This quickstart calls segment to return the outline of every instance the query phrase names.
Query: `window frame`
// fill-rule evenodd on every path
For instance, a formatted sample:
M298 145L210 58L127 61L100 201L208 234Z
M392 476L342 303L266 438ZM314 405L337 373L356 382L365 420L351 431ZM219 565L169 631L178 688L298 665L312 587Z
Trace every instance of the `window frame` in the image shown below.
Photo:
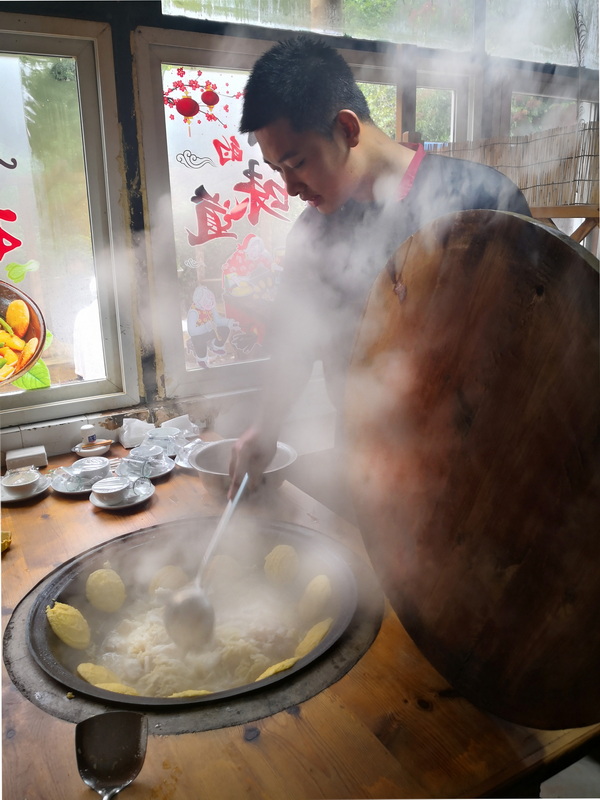
M174 332L172 320L179 319L178 285L175 276L176 258L170 198L170 184L164 110L161 64L199 65L206 68L250 70L255 61L269 46L269 42L242 38L144 27L139 27L134 31L133 44L134 73L137 77L134 89L140 151L140 170L146 210L145 253L150 283L149 302L154 331L158 399L184 398L200 394L211 395L251 390L259 384L266 360L239 363L196 370L187 370L181 331Z
M129 406L139 402L138 370L130 289L134 267L128 233L127 204L120 201L126 195L122 171L113 166L124 163L119 135L111 33L109 25L102 23L0 13L0 50L7 53L75 58L76 62L92 246L107 369L107 379L83 381L1 396L0 427L4 428L93 413Z

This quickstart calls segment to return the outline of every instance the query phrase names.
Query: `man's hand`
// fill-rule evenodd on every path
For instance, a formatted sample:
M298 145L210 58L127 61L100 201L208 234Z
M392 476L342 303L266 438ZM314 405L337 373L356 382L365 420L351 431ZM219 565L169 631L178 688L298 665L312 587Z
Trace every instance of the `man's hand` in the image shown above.
M275 455L277 446L277 436L267 435L256 427L251 427L240 436L233 447L229 471L231 482L228 492L228 499L232 499L238 489L245 472L249 474L248 490L252 492L259 484L265 470Z

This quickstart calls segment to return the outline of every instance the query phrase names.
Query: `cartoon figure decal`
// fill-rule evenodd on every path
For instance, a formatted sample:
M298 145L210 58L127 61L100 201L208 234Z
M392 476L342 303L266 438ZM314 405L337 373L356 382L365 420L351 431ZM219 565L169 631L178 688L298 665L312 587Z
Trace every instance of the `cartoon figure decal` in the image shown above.
M237 327L235 321L222 316L218 311L215 294L206 286L200 285L194 291L192 304L187 315L187 330L190 338L191 350L199 367L204 368L208 367L215 357L224 356L227 352L225 347L233 326Z
M241 330L231 339L238 352L238 357L259 356L263 346L265 329L276 292L280 272L280 268L260 237L249 233L223 266L223 297L226 315L237 322Z

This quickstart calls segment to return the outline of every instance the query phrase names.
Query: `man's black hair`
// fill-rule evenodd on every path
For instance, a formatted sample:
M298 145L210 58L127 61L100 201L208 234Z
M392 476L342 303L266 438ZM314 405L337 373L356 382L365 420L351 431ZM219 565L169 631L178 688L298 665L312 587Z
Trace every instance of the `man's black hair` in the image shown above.
M368 105L356 82L349 66L338 52L322 40L303 34L277 44L257 60L246 85L240 132L247 133L258 130L281 118L287 119L295 132L312 130L330 137L337 113L342 109L349 109L355 112L361 121L371 121Z

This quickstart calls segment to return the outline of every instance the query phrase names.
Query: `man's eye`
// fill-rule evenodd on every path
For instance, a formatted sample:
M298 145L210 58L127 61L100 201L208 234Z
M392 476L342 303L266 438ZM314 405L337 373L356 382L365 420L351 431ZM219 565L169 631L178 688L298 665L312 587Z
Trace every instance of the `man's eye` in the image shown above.
M293 166L293 169L297 169L301 168L304 164L304 159L303 159Z

